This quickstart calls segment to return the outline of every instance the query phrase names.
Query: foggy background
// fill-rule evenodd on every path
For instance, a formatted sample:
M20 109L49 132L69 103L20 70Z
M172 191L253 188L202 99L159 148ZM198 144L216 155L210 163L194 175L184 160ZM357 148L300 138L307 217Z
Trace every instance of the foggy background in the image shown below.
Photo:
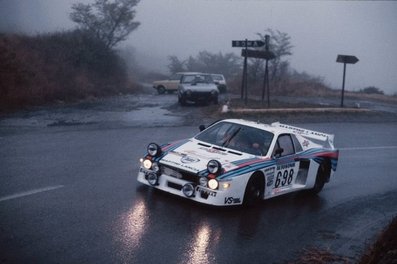
M324 83L338 89L342 87L343 64L336 63L337 54L354 55L361 60L356 64L347 66L346 90L356 91L369 86L376 86L388 94L397 94L397 49L397 1L285 1L235 0L141 0L136 9L137 15L135 20L142 23L137 30L133 31L127 41L121 43L117 48L134 47L137 63L149 70L161 71L167 73L168 56L176 54L181 60L205 50L214 53L226 53L233 52L239 55L240 49L231 47L231 40L250 39L258 39L256 33L263 33L268 28L287 33L291 38L293 55L288 58L293 69L324 78ZM16 32L32 34L71 29L76 26L69 18L72 4L78 2L88 3L94 1L82 0L0 0L0 32Z

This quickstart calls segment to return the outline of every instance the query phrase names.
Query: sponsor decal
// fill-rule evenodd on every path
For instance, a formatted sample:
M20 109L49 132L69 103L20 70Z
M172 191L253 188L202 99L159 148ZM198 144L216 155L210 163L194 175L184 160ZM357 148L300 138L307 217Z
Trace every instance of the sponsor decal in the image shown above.
M182 168L197 172L201 171L197 168L192 167L184 164L180 164L177 162L170 160L166 159L168 158L163 158L162 161L162 163L169 165L174 166L178 168Z
M267 176L274 175L275 169L275 167L269 167L265 169L265 175Z
M241 203L241 199L239 198L229 197L225 197L224 204L239 204Z
M267 185L266 183L267 187L268 187L273 185L274 181L274 174L272 175L267 177Z
M265 169L265 175L267 179L266 178L267 185L266 183L267 187L268 187L273 185L274 181L275 171L275 167L269 167Z
M282 170L290 168L294 168L295 167L295 163L289 163L287 164L279 165L277 166L277 170Z
M217 193L213 191L210 191L201 187L202 186L196 186L196 192L198 192L206 194L206 195L216 197L216 195Z
M213 153L221 155L225 155L223 156L227 155L227 152L226 154L224 150L222 153L222 151L215 149L211 148L207 148L201 147L199 149L203 150L209 153Z
M187 156L183 156L180 161L185 164L190 163L196 163L200 161L200 159L189 156L185 155Z
M304 147L308 147L310 144L311 143L307 140L304 140L302 144Z

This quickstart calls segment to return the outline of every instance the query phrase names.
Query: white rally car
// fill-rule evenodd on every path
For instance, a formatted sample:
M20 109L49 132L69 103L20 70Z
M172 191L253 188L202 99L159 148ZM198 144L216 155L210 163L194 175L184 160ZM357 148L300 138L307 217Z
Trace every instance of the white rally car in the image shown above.
M177 141L169 144L161 145L150 143L147 148L147 154L141 160L141 165L137 180L142 183L164 191L202 203L216 206L235 205L242 204L251 205L261 200L301 190L308 190L313 193L319 193L336 170L339 152L334 148L332 135L278 123L269 125L244 120L226 119L215 123L207 128L201 127L202 131L193 138Z

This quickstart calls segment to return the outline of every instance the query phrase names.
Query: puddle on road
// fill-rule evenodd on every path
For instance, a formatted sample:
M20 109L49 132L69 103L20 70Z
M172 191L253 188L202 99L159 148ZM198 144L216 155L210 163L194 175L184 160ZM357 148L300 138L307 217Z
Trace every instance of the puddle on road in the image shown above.
M166 125L171 125L178 124L182 122L182 118L174 115L169 111L160 107L151 107L149 108L143 108L128 112L123 114L123 121L130 123L135 123L152 124L157 126Z
M0 120L0 127L51 127L72 126L97 124L102 125L113 124L117 124L125 126L165 126L181 124L183 121L183 117L174 115L169 111L160 107L144 107L146 108L135 109L127 112L117 111L74 110L66 111L46 111L30 112L28 115L24 114L18 114L7 117Z

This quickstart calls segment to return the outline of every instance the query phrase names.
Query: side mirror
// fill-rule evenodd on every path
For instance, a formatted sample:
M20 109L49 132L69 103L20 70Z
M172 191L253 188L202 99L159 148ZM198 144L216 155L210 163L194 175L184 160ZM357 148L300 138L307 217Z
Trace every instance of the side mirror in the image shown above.
M199 128L200 132L204 131L206 129L205 125L200 125Z
M279 148L275 150L274 157L277 158L281 157L282 152L283 154L284 149L283 148Z

